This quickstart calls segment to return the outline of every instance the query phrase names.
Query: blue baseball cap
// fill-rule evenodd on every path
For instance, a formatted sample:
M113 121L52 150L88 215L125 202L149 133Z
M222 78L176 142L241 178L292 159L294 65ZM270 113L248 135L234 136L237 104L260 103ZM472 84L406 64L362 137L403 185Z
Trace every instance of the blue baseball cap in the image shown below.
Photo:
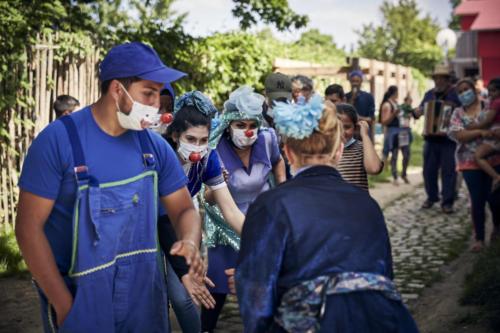
M162 89L160 95L165 95L170 94L170 95L174 101L175 99L175 92L171 84L172 83L167 82Z
M351 78L355 76L357 76L361 78L362 80L363 78L363 72L360 70L354 70L350 72L349 77L350 78Z
M119 45L112 48L108 53L100 65L99 78L102 82L114 79L133 77L138 77L142 79L160 83L167 83L175 81L185 76L186 73L165 66L153 48L140 42L132 42Z

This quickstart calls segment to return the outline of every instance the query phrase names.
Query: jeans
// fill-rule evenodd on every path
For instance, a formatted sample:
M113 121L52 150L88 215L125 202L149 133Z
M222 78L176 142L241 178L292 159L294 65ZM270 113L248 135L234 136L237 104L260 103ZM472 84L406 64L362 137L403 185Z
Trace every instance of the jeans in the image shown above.
M437 141L425 140L423 156L424 158L423 172L425 189L428 201L435 202L439 202L438 178L439 170L441 175L441 206L452 206L455 200L456 184L455 155L456 144L451 140L443 138L443 140Z
M201 322L199 310L193 302L190 296L178 277L175 273L170 263L167 261L167 289L170 302L176 316L178 322L181 328L183 333L201 333Z
M492 179L483 170L464 170L462 173L468 189L471 201L471 212L475 235L475 239L479 241L484 241L485 237L485 208L486 202L488 202L492 215L493 224L496 228L500 227L500 196L497 190L495 194L491 194ZM500 166L496 166L495 170L500 173Z

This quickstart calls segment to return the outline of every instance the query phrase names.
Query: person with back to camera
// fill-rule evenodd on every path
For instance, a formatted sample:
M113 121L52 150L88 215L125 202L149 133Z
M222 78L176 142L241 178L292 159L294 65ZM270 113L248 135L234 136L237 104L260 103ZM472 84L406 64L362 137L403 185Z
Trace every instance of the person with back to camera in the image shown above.
M418 330L394 285L390 241L381 209L365 190L344 181L336 169L332 167L331 160L340 160L343 150L342 135L342 123L337 117L334 105L328 102L323 104L320 98L313 97L307 105L293 105L278 103L273 112L277 130L285 137L285 152L292 166L294 178L275 188L261 194L248 210L241 238L241 248L234 277L229 280L231 286L235 285L245 332L327 332L331 333L388 332L412 333Z

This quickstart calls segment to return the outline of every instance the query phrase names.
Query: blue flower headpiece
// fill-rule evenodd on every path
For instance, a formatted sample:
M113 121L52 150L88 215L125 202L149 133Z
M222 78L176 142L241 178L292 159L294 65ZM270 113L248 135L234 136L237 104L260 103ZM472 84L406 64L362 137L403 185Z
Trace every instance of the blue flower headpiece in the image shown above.
M199 91L192 91L184 94L177 99L175 103L174 110L174 115L182 108L185 106L194 106L198 110L207 116L211 116L217 113L218 111L208 97Z
M324 105L322 99L319 95L316 95L311 98L309 102L304 104L292 104L281 102L276 102L272 110L275 126L279 133L286 137L289 137L297 139L303 139L310 136L314 130L318 129L319 121L322 117Z

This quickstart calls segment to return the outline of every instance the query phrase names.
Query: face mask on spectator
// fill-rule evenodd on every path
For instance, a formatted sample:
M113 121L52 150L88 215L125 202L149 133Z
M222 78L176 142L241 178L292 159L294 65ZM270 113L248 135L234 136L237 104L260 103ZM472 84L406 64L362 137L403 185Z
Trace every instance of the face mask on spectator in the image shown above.
M463 92L458 96L460 101L463 106L468 106L472 104L476 99L476 95L472 89L469 89Z

